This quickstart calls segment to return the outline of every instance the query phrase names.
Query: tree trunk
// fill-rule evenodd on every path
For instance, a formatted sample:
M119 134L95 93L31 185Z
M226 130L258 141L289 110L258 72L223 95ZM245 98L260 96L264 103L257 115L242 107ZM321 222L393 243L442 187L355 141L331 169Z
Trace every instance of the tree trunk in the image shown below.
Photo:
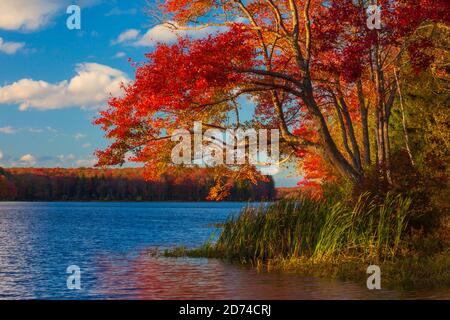
M376 44L375 49L375 73L376 89L377 97L376 95L377 118L377 125L379 140L378 139L379 164L382 171L383 176L390 182L389 166L390 159L389 158L389 151L388 124L388 117L385 98L384 74L381 65L381 58L379 54L379 46L380 45Z
M368 107L365 102L361 78L357 83L358 94L360 111L361 117L361 123L363 139L363 154L364 166L371 166L370 141L368 121Z
M405 143L405 147L407 151L412 166L416 165L415 164L412 154L409 142L409 138L407 129L405 111L402 92L399 82L397 72L397 70L395 70L394 74L397 88L399 97L400 107L402 119L402 125Z
M318 121L319 127L319 134L323 143L325 154L333 165L342 175L355 181L359 181L362 176L362 172L352 166L345 158L339 150L332 137L325 119L313 97L312 90L312 85L309 79L305 78L304 81L304 93L303 100L305 104L314 117Z

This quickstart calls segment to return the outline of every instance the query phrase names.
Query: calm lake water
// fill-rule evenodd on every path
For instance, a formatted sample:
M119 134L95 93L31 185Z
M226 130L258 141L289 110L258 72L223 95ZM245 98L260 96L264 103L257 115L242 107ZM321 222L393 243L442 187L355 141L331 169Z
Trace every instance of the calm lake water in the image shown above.
M369 291L364 284L342 282L303 277L291 274L267 273L257 273L254 269L244 268L214 259L164 258L150 257L147 253L149 248L182 245L191 247L200 245L209 238L214 229L211 224L223 221L232 214L238 214L245 203L87 203L0 203L0 299L202 299L372 299L437 298L450 299L450 290L430 291ZM69 290L66 283L68 275L65 271L69 265L78 265L81 270L81 290Z

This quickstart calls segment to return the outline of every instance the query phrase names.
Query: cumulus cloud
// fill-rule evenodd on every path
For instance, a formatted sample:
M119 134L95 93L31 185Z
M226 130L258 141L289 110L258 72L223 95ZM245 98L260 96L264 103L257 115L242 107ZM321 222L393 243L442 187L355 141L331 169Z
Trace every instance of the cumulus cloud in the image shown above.
M31 1L27 0L2 0L0 3L0 28L8 30L18 30L16 29L34 30L39 28L48 23L49 20L57 11L61 7L57 0L35 0Z
M0 39L0 52L2 52L10 55L15 54L18 50L22 49L25 45L25 43L21 42L11 42L5 41L1 36Z
M200 39L217 32L223 31L227 28L223 27L207 27L195 30L177 30L173 28L178 26L173 22L168 22L170 23L161 24L154 27L150 29L139 39L133 43L136 46L152 46L158 43L164 43L168 44L173 43L177 41L179 37L188 37L192 39Z
M29 165L34 165L36 162L36 158L31 154L24 154L19 160L22 164Z
M118 44L126 42L137 39L139 35L140 31L136 29L129 29L125 31L121 33L120 33L116 40L114 40L113 39L112 44Z
M112 41L112 44L125 44L135 46L153 46L159 43L171 44L176 42L181 37L188 37L192 39L199 39L218 32L225 31L227 27L207 27L195 30L176 30L177 25L174 21L157 25L151 28L141 35L140 31L136 29L129 29L121 33L116 39Z
M25 30L30 31L38 29L48 24L55 14L65 14L65 8L73 1L67 0L0 0L0 29L11 30ZM81 0L76 3L84 8L98 3L100 0Z
M0 87L0 104L18 104L21 111L30 108L41 110L58 109L70 107L95 108L102 106L110 95L119 95L121 92L120 84L129 82L127 75L121 71L108 66L95 63L81 63L76 66L76 75L71 79L52 84L42 80L22 79L9 85Z

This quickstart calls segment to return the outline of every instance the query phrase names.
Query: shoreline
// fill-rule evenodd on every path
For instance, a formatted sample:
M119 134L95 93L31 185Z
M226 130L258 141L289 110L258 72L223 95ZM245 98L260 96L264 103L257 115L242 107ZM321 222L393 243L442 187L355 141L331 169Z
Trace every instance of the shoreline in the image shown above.
M450 252L444 252L422 257L400 257L387 261L365 261L352 257L337 259L330 261L316 261L306 258L277 259L266 261L257 260L233 259L226 256L210 247L190 248L180 247L159 251L159 249L150 250L146 253L153 257L180 258L186 257L197 258L216 259L240 266L252 268L260 272L277 272L283 274L293 274L304 277L315 277L328 280L349 281L365 285L368 277L367 267L374 264L381 266L381 276L382 288L397 290L425 290L450 288Z
M276 202L266 206L244 208L239 216L231 218L219 225L221 229L217 240L207 242L197 248L179 247L149 254L171 257L187 256L192 257L215 258L232 261L251 266L259 270L289 272L293 272L306 276L365 282L369 276L366 269L373 264L381 268L381 277L387 286L392 288L437 287L450 287L450 231L449 227L450 217L442 211L436 218L434 227L428 231L414 228L414 217L410 208L411 201L407 198L388 194L380 203L374 204L369 197L360 197L356 203L343 203L339 201L319 201L308 199L288 200Z

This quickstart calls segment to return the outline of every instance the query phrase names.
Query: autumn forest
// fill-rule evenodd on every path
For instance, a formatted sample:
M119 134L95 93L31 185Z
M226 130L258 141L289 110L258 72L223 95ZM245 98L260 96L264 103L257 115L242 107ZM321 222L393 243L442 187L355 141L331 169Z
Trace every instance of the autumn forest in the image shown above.
M214 183L207 169L195 169L181 177L166 175L155 181L147 181L142 178L142 169L109 169L105 170L84 168L74 169L50 169L28 168L0 169L0 200L37 201L206 201L209 190ZM244 182L237 182L233 184L232 191L227 199L233 201L261 201L274 199L275 195L273 180L266 182L261 182L257 185Z

